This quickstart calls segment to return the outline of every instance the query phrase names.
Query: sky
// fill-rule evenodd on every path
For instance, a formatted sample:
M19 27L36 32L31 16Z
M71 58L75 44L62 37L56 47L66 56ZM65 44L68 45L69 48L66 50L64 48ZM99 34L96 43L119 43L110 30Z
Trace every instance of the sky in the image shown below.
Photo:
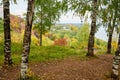
M16 0L18 1L17 4L11 3L10 6L10 13L13 14L22 16L24 12L25 14L27 10L27 2L24 0ZM58 23L81 23L81 19L77 16L73 16L73 12L70 12L70 11L66 14L61 15L60 19L59 19ZM95 36L98 38L99 38L103 40L107 41L107 36L105 32L104 28L100 27L100 28L97 32ZM1 1L2 0L0 0L0 1ZM0 10L0 12L1 12L1 11Z
M26 2L23 0L18 0L18 4L15 4L11 3L10 7L10 11L13 15L14 14L22 16L24 12L25 13L26 13L27 7L27 2ZM74 16L72 16L73 14L74 13L69 11L67 14L61 16L60 20L57 22L62 23L80 23L81 21L79 17L77 16L72 17Z

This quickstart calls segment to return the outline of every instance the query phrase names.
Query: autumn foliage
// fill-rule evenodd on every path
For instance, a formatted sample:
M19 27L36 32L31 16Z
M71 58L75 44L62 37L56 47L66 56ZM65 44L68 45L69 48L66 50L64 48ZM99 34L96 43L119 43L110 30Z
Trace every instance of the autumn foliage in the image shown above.
M10 15L10 19L11 23L10 21L11 28L17 31L22 31L20 30L24 29L25 23L23 19L21 17L13 15Z
M60 39L56 39L54 42L54 45L61 46L66 46L67 44L67 39L65 38L58 38Z

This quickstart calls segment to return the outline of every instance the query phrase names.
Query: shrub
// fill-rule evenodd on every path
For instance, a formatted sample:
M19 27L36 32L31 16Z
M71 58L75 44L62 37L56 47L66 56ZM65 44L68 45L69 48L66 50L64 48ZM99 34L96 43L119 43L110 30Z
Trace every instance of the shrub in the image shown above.
M63 38L59 38L61 39L57 39L54 41L54 45L61 46L66 46L67 44L67 39Z
M43 46L49 46L53 45L53 41L51 40L47 37L46 38L43 34L42 38L43 36L42 40L43 42Z

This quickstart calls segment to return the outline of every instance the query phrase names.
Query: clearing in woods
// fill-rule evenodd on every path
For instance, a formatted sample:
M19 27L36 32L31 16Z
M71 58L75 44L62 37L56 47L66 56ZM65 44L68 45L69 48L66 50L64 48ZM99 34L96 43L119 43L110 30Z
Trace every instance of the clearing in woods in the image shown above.
M112 59L113 55L109 55L105 54L103 55L98 55L98 57L96 58L91 58L84 60L82 60L78 58L73 57L67 58L63 60L58 60L49 62L33 63L32 63L29 65L31 69L34 73L35 74L39 77L41 77L41 80L112 80L109 77L111 70L112 63ZM7 69L4 69L4 68L0 70L0 80L16 80L18 78L20 67L18 66L13 66L15 67L11 67Z

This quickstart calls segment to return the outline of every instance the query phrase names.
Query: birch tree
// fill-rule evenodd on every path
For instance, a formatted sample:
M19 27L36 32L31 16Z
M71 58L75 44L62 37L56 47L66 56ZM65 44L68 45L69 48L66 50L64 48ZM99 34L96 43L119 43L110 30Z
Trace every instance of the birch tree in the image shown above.
M91 24L91 28L89 36L88 45L88 51L87 56L94 56L94 41L96 29L96 20L97 16L96 18L97 14L97 6L98 8L97 4L97 0L93 0L92 3L92 7L91 20L92 20Z
M5 55L4 64L7 65L12 65L11 51L11 40L10 27L10 12L9 7L10 5L9 0L3 0L3 5L4 19L4 57Z
M118 75L119 69L118 71L119 67L120 57L120 33L119 33L118 46L118 47L113 58L112 73L111 76L113 79L114 80L120 80L118 79Z
M27 80L28 78L27 74L28 66L28 59L30 51L31 37L31 32L33 20L34 12L34 4L35 0L28 0L28 5L27 12L26 21L25 30L23 42L23 47L22 56L21 69L21 79L23 80Z
M107 49L107 53L110 54L111 52L112 47L111 42L112 44L112 39L113 33L115 30L115 28L118 33L118 25L117 27L118 21L118 12L117 14L118 10L118 6L116 5L118 2L118 0L112 1L114 0L109 0L105 1L103 0L102 4L105 6L103 9L102 8L100 13L102 14L100 14L102 19L102 24L104 24L104 27L108 30L106 30L108 37Z

